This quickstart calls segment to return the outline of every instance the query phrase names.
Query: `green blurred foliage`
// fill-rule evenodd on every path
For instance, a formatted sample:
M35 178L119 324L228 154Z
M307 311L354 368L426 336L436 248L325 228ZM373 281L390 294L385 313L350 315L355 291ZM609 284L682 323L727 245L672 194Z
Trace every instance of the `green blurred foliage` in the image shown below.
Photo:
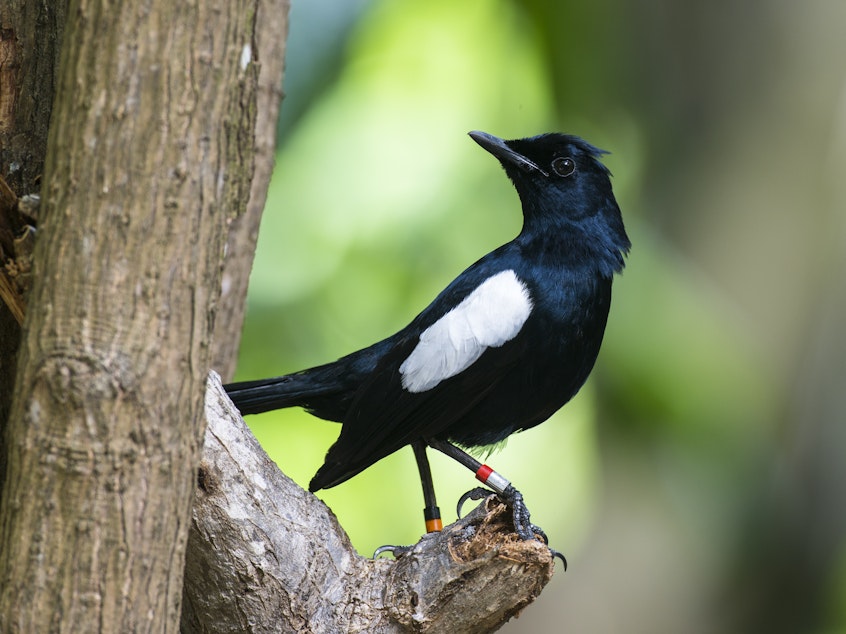
M634 245L624 276L618 278L606 338L593 378L573 401L543 426L513 437L489 460L523 491L535 520L574 564L509 631L844 632L844 514L831 511L842 469L833 461L812 484L807 471L826 435L842 439L841 426L817 426L816 421L846 419L839 403L802 423L806 400L825 401L796 379L816 320L815 302L827 286L815 280L839 252L842 218L842 187L822 187L806 157L824 155L846 167L846 151L814 152L824 133L783 136L782 116L807 126L826 119L794 115L836 100L808 71L826 51L842 49L824 14L798 13L757 0L741 8L722 0L713 6L655 0L636 5L610 0L582 4L496 0L375 1L316 0L294 3L279 153L256 252L238 379L278 375L332 360L401 329L461 270L520 231L519 200L496 162L464 135L475 128L509 138L555 129L580 135L608 150L615 188ZM412 543L422 532L422 499L411 450L403 449L337 488L321 493L363 554L385 543ZM281 469L305 487L340 428L295 410L250 417L251 427ZM452 503L474 483L466 470L430 451L444 520L453 520ZM822 192L812 231L790 212L799 192ZM760 49L764 49L803 90L787 92ZM796 513L811 486L820 506ZM834 334L813 345L834 351L841 340ZM808 538L819 524L830 528L823 541ZM802 455L791 450L793 439L804 440ZM804 562L793 571L780 557Z

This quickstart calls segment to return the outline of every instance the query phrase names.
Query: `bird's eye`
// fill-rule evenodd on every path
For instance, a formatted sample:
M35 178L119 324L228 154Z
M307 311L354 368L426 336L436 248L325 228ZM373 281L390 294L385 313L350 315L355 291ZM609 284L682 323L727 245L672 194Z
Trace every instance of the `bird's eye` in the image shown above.
M562 177L568 177L574 173L576 166L575 161L569 157L558 157L553 160L551 166L556 174Z

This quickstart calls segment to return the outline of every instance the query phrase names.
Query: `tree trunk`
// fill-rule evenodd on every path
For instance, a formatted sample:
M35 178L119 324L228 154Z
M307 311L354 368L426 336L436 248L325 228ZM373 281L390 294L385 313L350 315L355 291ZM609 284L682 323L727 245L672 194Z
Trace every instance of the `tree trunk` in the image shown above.
M255 33L256 56L259 67L255 132L255 170L247 206L243 214L234 217L229 227L222 278L222 291L215 326L212 367L228 382L234 374L240 342L249 277L253 261L261 216L263 212L272 171L276 146L276 128L282 96L282 83L288 27L289 0L260 0L257 5Z
M56 82L57 63L65 17L66 2L36 3L26 0L4 0L0 5L0 180L0 301L0 422L0 488L3 478L5 457L4 430L11 406L16 366L15 362L20 343L24 292L26 287L31 251L19 253L16 242L26 230L26 220L19 212L17 199L39 192L46 152L47 136Z
M68 7L58 86L50 128L34 272L8 429L7 468L0 513L0 631L177 631L179 620L185 547L203 431L203 392L211 355L211 335L219 293L227 222L244 212L252 174L257 67L254 56L256 2L216 0L193 4L127 0L118 4L94 0L74 0Z
M57 79L58 61L66 10L66 2L48 2L36 3L26 0L5 0L0 7L0 173L11 189L20 195L37 192L44 165L50 116Z

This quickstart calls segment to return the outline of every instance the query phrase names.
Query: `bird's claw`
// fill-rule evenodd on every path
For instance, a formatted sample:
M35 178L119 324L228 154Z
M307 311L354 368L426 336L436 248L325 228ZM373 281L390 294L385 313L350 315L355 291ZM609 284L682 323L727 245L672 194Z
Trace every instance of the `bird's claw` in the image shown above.
M496 493L482 487L477 487L463 494L459 499L457 506L457 516L461 518L461 509L468 500L481 500L490 495L497 495L512 511L513 520L515 531L520 538L525 541L539 539L548 547L553 557L559 558L562 562L566 571L568 563L564 555L560 552L550 547L548 538L544 530L530 522L530 513L523 500L523 495L510 484L502 493Z
M559 551L550 547L547 545L548 548L554 559L555 557L559 558L562 562L564 567L564 571L566 572L568 565L566 557Z
M481 487L476 487L464 493L458 500L456 512L458 518L461 519L461 511L464 504L469 500L481 500L491 495L495 495L495 492Z
M397 559L411 551L412 546L383 545L379 547L374 551L373 558L374 559L385 553L391 553L395 559Z
M544 530L538 526L534 524L530 523L529 528L534 538L539 538L545 545L549 546L549 540Z

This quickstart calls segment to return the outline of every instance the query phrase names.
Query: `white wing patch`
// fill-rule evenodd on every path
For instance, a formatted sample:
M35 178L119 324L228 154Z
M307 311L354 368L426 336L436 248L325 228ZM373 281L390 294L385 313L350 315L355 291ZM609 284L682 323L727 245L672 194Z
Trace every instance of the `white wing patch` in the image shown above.
M402 378L402 385L408 392L419 393L431 389L444 380L460 373L471 365L490 347L499 347L514 338L519 332L531 313L532 303L528 289L512 270L506 270L490 277L469 294L464 300L424 331L420 336L418 344L399 368Z

